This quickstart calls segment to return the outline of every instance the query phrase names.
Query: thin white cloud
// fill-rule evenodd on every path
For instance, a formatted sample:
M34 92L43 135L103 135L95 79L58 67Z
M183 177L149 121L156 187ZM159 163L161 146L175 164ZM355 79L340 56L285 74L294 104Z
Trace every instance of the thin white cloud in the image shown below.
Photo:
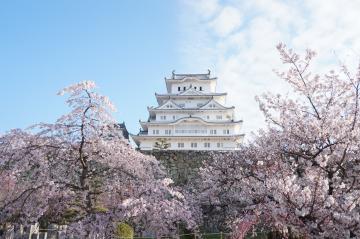
M287 85L275 76L272 70L282 68L281 62L275 49L276 43L283 42L301 52L306 48L311 48L317 51L319 55L317 61L316 68L322 72L337 66L339 60L345 61L354 66L360 55L360 29L356 23L360 6L360 0L343 1L339 0L300 0L296 1L270 0L256 0L246 1L240 0L218 1L214 0L192 1L180 0L181 10L179 21L182 37L180 42L179 53L182 58L183 70L196 72L211 68L218 77L218 90L229 92L228 104L237 106L238 117L244 119L244 128L245 134L264 126L263 118L254 99L255 95L268 91L284 93L289 90Z
M241 22L242 18L240 12L234 7L224 7L219 14L213 21L209 23L209 26L211 26L215 32L217 34L222 37L225 37L236 29L241 26Z

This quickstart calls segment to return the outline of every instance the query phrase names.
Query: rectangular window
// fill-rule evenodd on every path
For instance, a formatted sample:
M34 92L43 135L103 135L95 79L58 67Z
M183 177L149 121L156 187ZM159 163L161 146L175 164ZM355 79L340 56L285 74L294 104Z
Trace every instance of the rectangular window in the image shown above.
M210 130L210 134L216 134L217 133L215 129L214 130Z
M191 143L191 148L197 148L197 143Z
M216 119L221 120L222 119L222 115L218 115L217 114Z
M153 130L153 134L159 134L159 130Z
M186 89L185 85L183 88L184 92Z
M175 114L173 117L173 120L177 119L176 118Z
M205 142L204 145L205 148L210 148L210 143L209 142Z
M202 91L202 86L199 87L200 91Z
M223 147L223 143L218 142L217 144L217 148L222 148Z
M223 132L223 134L229 134L229 129L224 129Z
M184 148L184 143L178 143L178 148Z
M194 89L196 90L197 88L195 85Z
M165 130L165 134L168 135L172 134L171 133L171 130Z
M161 120L166 120L166 116L160 116Z
M207 115L207 119L210 119L210 117L211 116Z
M178 91L182 90L181 89L181 87L178 87Z

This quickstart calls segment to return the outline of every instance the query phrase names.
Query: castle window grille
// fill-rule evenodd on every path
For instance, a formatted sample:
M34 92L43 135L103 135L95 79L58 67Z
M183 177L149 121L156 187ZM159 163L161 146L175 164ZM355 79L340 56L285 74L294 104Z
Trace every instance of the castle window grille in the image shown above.
M201 129L176 129L175 132L177 134L206 134L207 132L207 130Z

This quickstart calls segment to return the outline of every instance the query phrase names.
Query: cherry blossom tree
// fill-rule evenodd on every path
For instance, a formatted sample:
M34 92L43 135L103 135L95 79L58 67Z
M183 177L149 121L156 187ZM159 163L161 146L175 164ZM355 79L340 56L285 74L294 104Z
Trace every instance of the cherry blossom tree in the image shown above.
M26 183L17 189L19 195L30 189L35 192L41 184L45 180L47 189L35 194L41 200L44 206L37 207L36 201L29 199L34 217L31 221L37 220L68 225L68 233L80 238L112 237L117 223L125 221L145 230L146 232L159 236L173 233L176 229L176 225L180 222L185 223L189 228L195 226L189 206L181 193L171 185L172 181L166 177L165 172L154 157L144 155L133 149L123 137L111 115L111 111L116 110L109 99L94 92L95 84L90 81L85 81L66 88L58 94L70 94L67 103L71 108L71 112L58 119L54 124L42 123L32 127L32 132L25 148L33 148L39 151L31 154L17 150L16 146L22 142L8 142L9 147L13 148L16 152L11 151L1 158L2 166L6 162L17 164L16 160L28 160L35 164L41 164L36 170L23 168L27 172L39 172L42 177L34 177L35 184L27 177L21 179ZM0 189L5 198L0 200L12 201L8 197L10 185L14 183L13 174L18 173L17 168L23 169L21 165L17 167L11 167L1 173L8 174L8 187ZM14 134L14 141L24 138L16 132ZM12 210L16 210L17 204L12 203ZM1 223L9 222L4 219ZM16 158L11 155L15 153Z
M0 137L0 225L7 226L12 226L21 224L25 225L37 222L38 218L48 209L47 201L56 191L54 184L47 173L49 169L47 164L45 158L50 156L50 153L43 150L40 145L47 144L46 140L37 137L20 130L13 130L7 134Z
M332 71L322 76L310 72L311 63L315 55L314 51L308 50L303 58L283 44L279 44L277 48L288 71L277 73L279 77L287 81L294 91L292 96L284 96L267 93L257 99L268 124L267 129L259 131L252 142L242 148L239 152L216 157L203 168L201 173L203 182L200 198L212 205L225 205L229 213L228 220L236 222L245 216L253 216L259 218L259 224L270 226L282 232L286 236L299 236L307 238L360 238L360 174L359 159L360 143L359 102L360 66L354 75L343 64L338 72Z

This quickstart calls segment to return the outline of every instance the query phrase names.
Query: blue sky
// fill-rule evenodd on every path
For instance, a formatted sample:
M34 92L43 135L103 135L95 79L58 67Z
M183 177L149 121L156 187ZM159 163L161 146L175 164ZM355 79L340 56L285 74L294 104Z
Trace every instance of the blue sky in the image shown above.
M38 0L26 1L10 0L1 2L0 11L0 116L0 133L16 127L23 128L37 122L52 122L68 110L64 103L64 98L56 95L57 91L70 84L84 80L92 80L97 83L99 92L110 97L118 109L115 118L120 121L125 121L130 131L134 133L139 129L138 119L147 119L146 106L155 104L154 92L165 92L164 76L171 74L172 69L182 69L178 59L177 2L160 0L144 1L79 1L66 0L58 1L42 1Z
M289 88L273 73L273 69L281 69L281 62L275 48L276 43L283 42L300 53L307 47L319 52L314 65L314 70L321 73L338 68L339 61L348 64L350 69L354 69L360 56L360 28L355 24L360 8L360 1L326 0L250 0L112 0L99 1L91 0L75 0L48 1L42 0L2 0L0 7L0 133L18 127L23 128L38 122L52 122L68 110L62 97L56 96L56 92L67 85L85 80L92 80L97 83L99 92L110 97L119 110L114 116L120 122L125 121L130 132L137 133L139 126L138 120L148 118L147 106L156 105L154 92L165 92L164 77L170 75L171 71L195 73L211 69L213 74L218 77L218 91L228 92L227 105L236 107L237 118L245 120L243 130L246 134L265 126L263 118L254 99L255 96L267 91L284 94L289 93Z

